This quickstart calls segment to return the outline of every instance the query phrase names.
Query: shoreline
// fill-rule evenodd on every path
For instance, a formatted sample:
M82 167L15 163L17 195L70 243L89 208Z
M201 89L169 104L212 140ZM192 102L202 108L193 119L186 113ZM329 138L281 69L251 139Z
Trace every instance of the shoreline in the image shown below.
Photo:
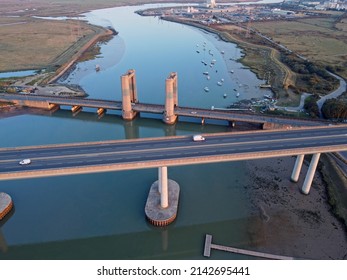
M82 55L105 37L110 36L116 35L113 30L109 29L106 29L102 28L105 30L104 33L101 33L94 35L94 37L86 43L83 47L79 49L75 55L63 65L56 71L54 76L49 79L46 84L50 84L57 81L60 78L73 67L75 63L79 60Z
M251 240L250 249L284 255L302 259L319 259L323 260L336 259L340 260L347 259L347 226L333 214L331 206L328 202L329 198L326 185L320 172L316 172L310 193L306 196L300 192L308 167L308 161L304 162L298 183L291 182L290 177L295 160L294 156L281 158L247 161L247 167L251 173L251 184L245 187L249 197L253 213L259 217L249 225L248 232Z

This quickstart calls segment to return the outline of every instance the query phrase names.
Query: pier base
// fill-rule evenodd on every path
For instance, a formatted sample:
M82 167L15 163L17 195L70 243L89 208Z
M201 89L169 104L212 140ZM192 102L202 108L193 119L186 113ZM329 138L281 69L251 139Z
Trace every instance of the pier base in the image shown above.
M147 218L149 222L155 226L164 226L168 225L174 221L177 215L179 196L180 188L177 182L172 180L168 179L168 205L165 209L161 207L161 194L158 188L159 184L159 180L155 181L152 185L150 189L145 208L145 213Z
M164 115L163 120L165 123L171 125L176 123L178 118L177 115L172 115L170 116Z
M8 194L1 192L0 193L0 220L1 220L10 212L13 207L13 203L11 198Z

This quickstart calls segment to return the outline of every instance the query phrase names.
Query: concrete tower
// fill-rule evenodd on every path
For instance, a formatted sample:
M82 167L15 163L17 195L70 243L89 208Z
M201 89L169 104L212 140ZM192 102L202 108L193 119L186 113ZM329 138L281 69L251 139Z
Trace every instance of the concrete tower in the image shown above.
M121 76L122 101L122 115L125 120L132 120L137 114L137 112L133 111L132 107L132 103L138 103L137 94L136 83L135 72L136 71L131 69L125 74Z
M174 111L176 105L177 107L178 103L177 84L177 74L176 72L172 72L166 80L166 95L165 106L165 110L163 118L164 122L168 124L172 124L176 122L177 118L177 116Z

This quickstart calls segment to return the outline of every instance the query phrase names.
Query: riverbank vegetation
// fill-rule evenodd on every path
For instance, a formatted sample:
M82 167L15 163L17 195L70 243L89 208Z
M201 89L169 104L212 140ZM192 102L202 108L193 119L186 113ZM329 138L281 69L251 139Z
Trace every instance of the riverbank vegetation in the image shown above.
M345 94L340 98L336 99L337 98L330 99L326 101L325 102L322 107L322 112L323 116L327 119L333 119L338 121L342 121L347 120L347 93L343 93Z

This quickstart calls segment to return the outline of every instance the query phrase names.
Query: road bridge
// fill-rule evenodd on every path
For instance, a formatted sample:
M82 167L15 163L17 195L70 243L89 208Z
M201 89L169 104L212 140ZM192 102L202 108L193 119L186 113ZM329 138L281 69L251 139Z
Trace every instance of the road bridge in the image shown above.
M121 76L122 94L122 101L102 100L97 99L35 95L29 94L18 94L0 93L0 101L9 101L21 106L33 107L51 110L60 108L60 106L71 106L72 112L79 112L83 107L90 108L95 108L99 114L103 114L107 110L117 110L122 112L122 117L126 120L132 120L140 113L145 113L158 114L162 115L163 121L168 124L172 124L176 122L179 117L187 117L200 119L203 124L206 119L223 120L228 122L232 127L237 122L241 122L258 124L264 129L285 128L289 128L293 126L314 126L327 125L327 122L320 120L289 118L277 116L258 115L250 112L242 112L224 109L208 109L189 107L183 107L178 105L177 73L172 72L166 80L166 93L165 105L142 103L139 102L137 93L135 71L130 69L127 73Z
M204 135L207 140L199 142L194 142L191 136L181 136L95 142L11 148L0 148L0 179L4 180L87 173L162 167L230 161L249 160L253 159L300 155L298 163L294 169L295 173L291 178L296 181L301 168L300 163L304 155L311 154L319 155L321 153L347 151L347 126L326 127L269 131L263 131L236 133L221 133ZM32 163L26 166L19 165L19 160L30 157ZM311 173L315 173L315 167ZM307 194L309 190L304 190Z
M278 157L283 156L297 156L291 177L292 181L297 183L305 155L313 155L302 188L304 195L309 193L318 162L321 153L347 151L347 126L329 126L325 127L285 130L259 131L252 132L208 134L204 135L205 141L193 141L192 136L182 136L94 142L11 148L0 148L0 180L4 180L101 172L149 168L158 168L158 176L159 180L153 183L147 201L145 209L146 215L149 221L156 226L166 226L176 218L178 206L179 186L176 182L168 179L168 167L184 165ZM30 159L31 163L25 165L18 163L23 159Z

